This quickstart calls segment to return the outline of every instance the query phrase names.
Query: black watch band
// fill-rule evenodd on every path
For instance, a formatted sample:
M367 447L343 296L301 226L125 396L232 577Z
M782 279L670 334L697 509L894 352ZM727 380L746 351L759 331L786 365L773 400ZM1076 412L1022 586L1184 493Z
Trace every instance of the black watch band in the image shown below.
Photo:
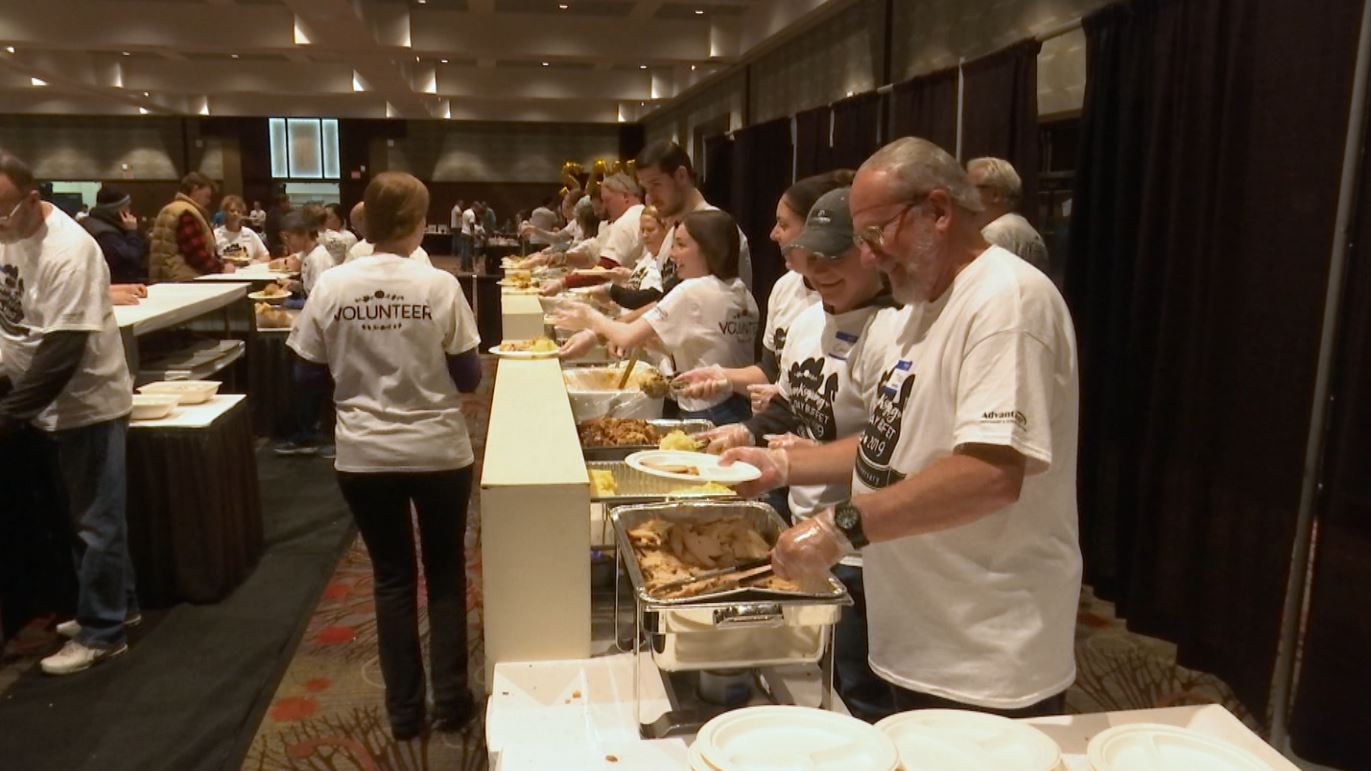
M859 550L870 543L869 539L865 533L863 527L861 512L848 501L846 501L837 505L834 510L834 524L851 543L854 548Z

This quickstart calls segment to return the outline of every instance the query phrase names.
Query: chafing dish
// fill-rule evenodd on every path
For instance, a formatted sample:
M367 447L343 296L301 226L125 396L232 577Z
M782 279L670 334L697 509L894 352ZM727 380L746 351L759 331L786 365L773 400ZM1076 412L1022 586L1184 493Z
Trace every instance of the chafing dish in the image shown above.
M831 575L802 586L800 592L751 587L724 589L686 598L655 598L647 588L628 531L653 515L672 520L705 520L726 515L743 515L773 545L786 524L770 505L756 501L677 501L614 507L610 516L615 530L617 551L615 618L616 638L623 644L619 603L621 575L626 575L634 598L633 649L637 676L649 651L652 663L663 673L703 670L750 668L818 663L823 673L821 707L828 708L832 697L832 635L842 607L853 603L842 584ZM635 702L642 735L655 738L689 729L712 715L674 710L653 723L642 723L639 679L635 677Z
M657 444L650 445L627 445L608 447L583 447L583 456L588 461L603 461L622 460L634 452L659 449ZM711 430L716 426L708 420L651 419L646 422L658 429L659 435L664 436L674 430L680 430L689 435Z

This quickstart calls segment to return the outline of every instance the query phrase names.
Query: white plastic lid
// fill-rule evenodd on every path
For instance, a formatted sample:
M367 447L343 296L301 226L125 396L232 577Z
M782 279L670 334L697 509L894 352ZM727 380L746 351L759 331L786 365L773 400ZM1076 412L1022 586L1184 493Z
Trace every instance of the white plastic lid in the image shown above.
M781 705L743 708L726 712L702 726L693 748L696 758L721 771L893 771L898 767L898 755L894 746L886 736L872 726L855 718L813 708Z
M1188 771L1271 771L1270 766L1247 753L1223 741L1185 728L1156 724L1129 724L1109 729L1093 737L1087 748L1088 758L1094 771L1172 771L1179 768Z
M963 710L917 710L893 715L878 722L875 726L891 739L897 748L904 771L983 771L988 768L1000 771L1054 771L1059 768L1061 756L1059 748L1053 740L1032 726L999 716Z

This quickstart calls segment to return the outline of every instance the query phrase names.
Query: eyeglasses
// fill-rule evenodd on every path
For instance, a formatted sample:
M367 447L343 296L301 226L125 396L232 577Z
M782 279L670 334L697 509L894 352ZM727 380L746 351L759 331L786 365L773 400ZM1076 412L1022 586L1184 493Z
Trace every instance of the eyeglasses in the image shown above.
M22 205L28 200L29 196L27 194L17 202L6 215L0 217L0 226L8 225Z
M855 232L853 238L853 244L859 248L864 246L873 250L884 248L886 241L885 234L890 225L902 220L907 213L921 204L928 194L925 193L901 206L900 211L882 224L868 226Z

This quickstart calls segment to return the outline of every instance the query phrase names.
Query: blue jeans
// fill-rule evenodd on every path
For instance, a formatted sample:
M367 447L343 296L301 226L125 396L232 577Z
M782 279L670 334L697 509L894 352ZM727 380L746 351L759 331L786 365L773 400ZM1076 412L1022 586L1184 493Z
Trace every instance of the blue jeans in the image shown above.
M464 234L456 235L458 248L457 255L459 257L461 270L469 272L473 269L473 260L474 240L472 236Z
M842 609L841 616L835 630L835 678L837 690L853 716L873 723L895 712L891 686L870 669L863 568L838 564L833 569L833 574L845 585L855 604Z
M74 556L78 583L77 620L82 629L76 640L93 647L113 647L125 643L123 623L129 614L137 612L135 577L129 553L126 520L127 491L126 454L127 416L83 427L46 433L58 486L58 501L63 507L75 533Z
M745 397L738 394L732 394L728 399L712 407L697 411L680 410L680 418L684 420L708 420L713 422L716 427L746 421L752 417L750 401Z

